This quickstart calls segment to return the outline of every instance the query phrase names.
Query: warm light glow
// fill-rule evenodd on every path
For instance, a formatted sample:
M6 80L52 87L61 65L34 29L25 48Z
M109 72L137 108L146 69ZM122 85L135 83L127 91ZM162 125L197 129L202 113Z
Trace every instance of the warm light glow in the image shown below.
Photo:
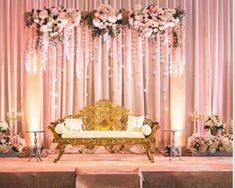
M185 140L185 95L185 74L184 74L180 76L173 76L173 74L170 78L171 80L171 95L170 93L171 100L170 104L171 104L170 108L171 116L171 129L179 130L183 130L180 132L176 132L175 138L176 142L176 145L183 146L184 146Z
M25 126L25 131L37 131L42 130L42 124L41 120L42 114L42 107L43 103L42 96L42 71L38 67L37 71L29 72L25 71L24 82L24 100ZM26 146L33 146L34 142L34 135L29 133L25 133ZM42 135L38 136L38 145L42 145ZM37 65L39 65L38 61L35 56L33 56L36 58L32 60L32 61L37 62Z

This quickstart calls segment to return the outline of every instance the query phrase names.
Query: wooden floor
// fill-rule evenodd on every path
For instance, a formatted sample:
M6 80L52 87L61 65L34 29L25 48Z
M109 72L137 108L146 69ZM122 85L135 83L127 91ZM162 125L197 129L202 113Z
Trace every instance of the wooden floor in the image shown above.
M140 154L64 154L58 163L52 163L56 155L50 155L44 158L42 162L37 162L35 158L30 161L26 158L0 158L0 187L14 187L17 182L17 187L41 187L46 188L48 183L50 188L57 187L75 187L76 169L96 172L107 171L130 171L139 168L144 176L144 187L183 188L192 187L196 188L199 187L206 188L215 187L228 188L232 187L232 157L182 157L183 161L181 161L177 158L170 162L168 157L154 154L155 163L150 163L146 155ZM44 185L39 182L43 180ZM50 184L52 180L54 184Z

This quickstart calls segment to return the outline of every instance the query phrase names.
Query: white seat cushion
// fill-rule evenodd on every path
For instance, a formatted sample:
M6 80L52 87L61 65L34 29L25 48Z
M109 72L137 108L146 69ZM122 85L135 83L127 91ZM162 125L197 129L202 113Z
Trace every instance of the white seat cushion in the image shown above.
M62 138L145 138L145 137L141 131L79 131L66 131L62 134Z

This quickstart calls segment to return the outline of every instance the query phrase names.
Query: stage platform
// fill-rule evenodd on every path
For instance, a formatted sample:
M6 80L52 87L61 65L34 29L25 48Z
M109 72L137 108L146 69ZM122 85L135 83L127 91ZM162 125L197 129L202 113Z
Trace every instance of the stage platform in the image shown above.
M182 157L183 161L181 161L177 158L170 162L168 157L155 154L155 163L150 163L145 154L111 154L64 154L58 163L53 163L54 155L50 155L44 158L42 162L37 162L34 157L29 163L28 158L0 158L0 188L7 188L13 187L22 188L42 188L68 188L76 187L76 183L77 171L96 172L98 175L100 171L108 173L117 171L118 173L132 171L138 169L142 172L144 181L143 182L143 187L146 188L154 187L161 188L228 188L232 187L232 157Z

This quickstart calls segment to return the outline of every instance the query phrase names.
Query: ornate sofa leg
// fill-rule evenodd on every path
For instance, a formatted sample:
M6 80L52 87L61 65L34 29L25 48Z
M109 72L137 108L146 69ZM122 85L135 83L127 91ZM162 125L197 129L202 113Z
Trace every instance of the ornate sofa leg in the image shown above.
M56 158L55 160L54 158L54 163L58 162L63 154L65 146L65 144L59 144L57 147L59 148L59 152Z
M154 159L152 154L151 151L150 143L148 144L146 144L145 147L146 152L149 160L150 160L151 163L154 163Z

